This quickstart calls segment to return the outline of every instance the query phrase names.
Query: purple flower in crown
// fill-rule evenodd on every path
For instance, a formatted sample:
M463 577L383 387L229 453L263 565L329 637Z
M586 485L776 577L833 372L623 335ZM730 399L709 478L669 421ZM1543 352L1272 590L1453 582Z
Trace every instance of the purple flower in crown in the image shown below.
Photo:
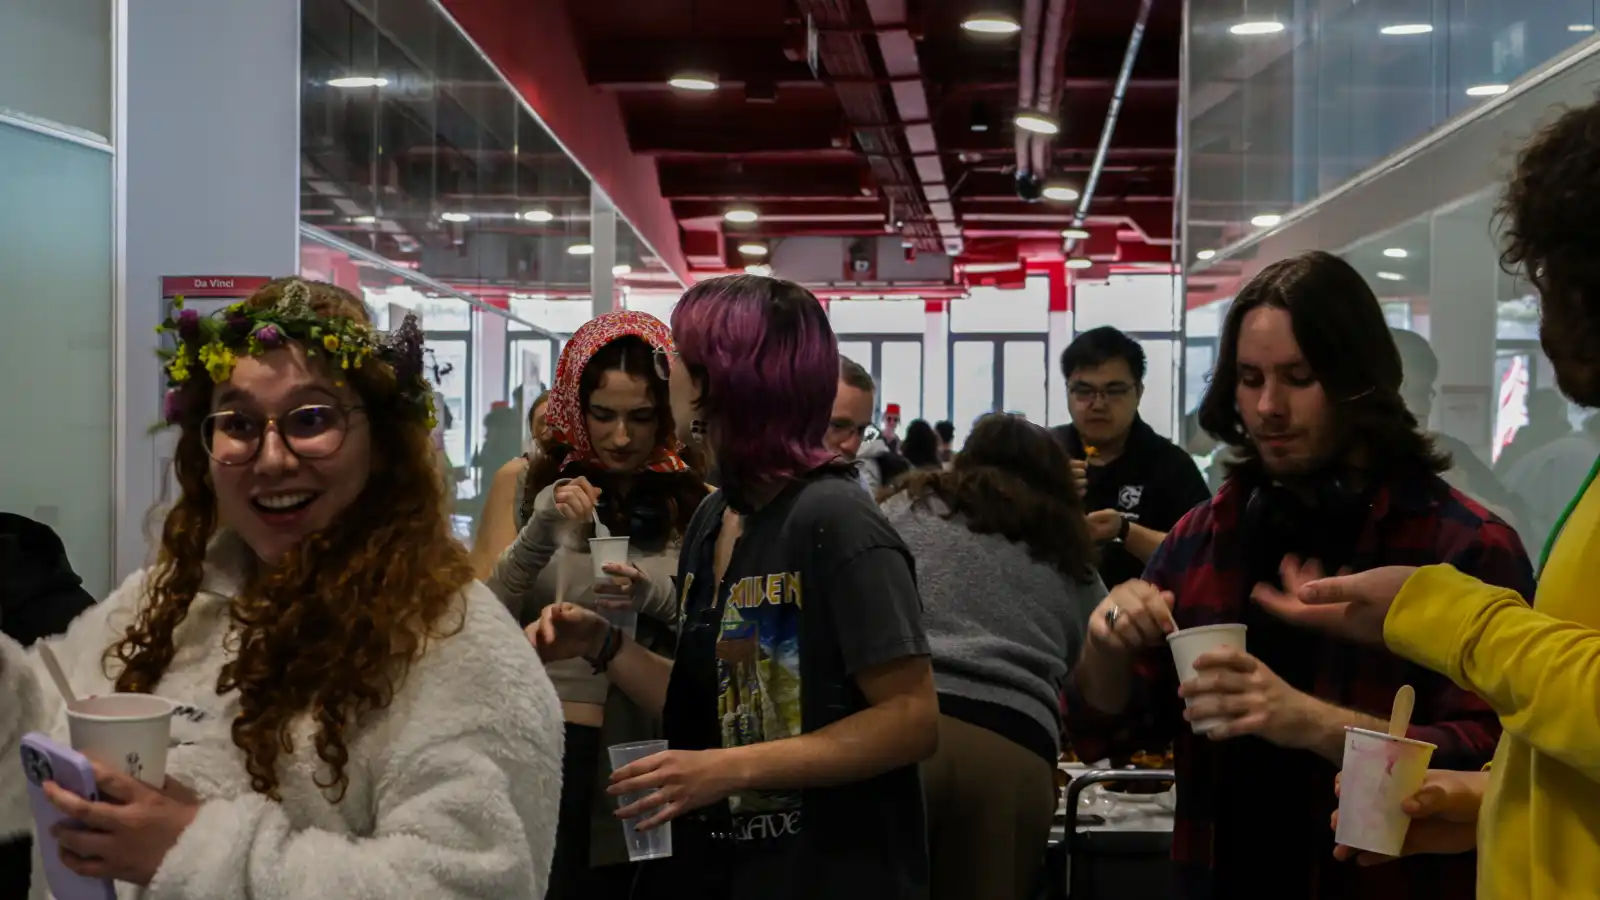
M179 389L173 388L165 393L163 401L163 420L169 425L176 425L181 421L183 412L183 398Z
M177 329L181 339L190 340L197 338L200 332L200 313L193 309L183 309L178 314L176 321Z
M254 336L266 349L272 349L281 346L284 340L282 332L275 324L265 323L258 327L254 332Z

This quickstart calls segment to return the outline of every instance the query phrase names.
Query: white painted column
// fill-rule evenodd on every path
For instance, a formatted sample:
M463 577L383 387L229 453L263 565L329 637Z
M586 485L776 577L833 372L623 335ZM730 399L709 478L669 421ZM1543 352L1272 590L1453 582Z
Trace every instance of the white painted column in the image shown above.
M925 327L922 353L924 372L924 389L922 417L930 422L951 419L949 388L949 327L948 308L951 300L925 300Z
M617 262L616 247L617 213L611 201L597 185L591 184L591 235L590 242L594 250L591 259L592 315L597 316L614 310L616 306L613 268Z
M1432 425L1437 429L1462 440L1485 460L1489 459L1489 447L1497 397L1494 356L1496 324L1497 247L1481 216L1473 216L1474 206L1434 217L1430 265L1430 304L1427 333L1440 365Z
M158 444L145 430L160 417L162 383L153 331L161 317L160 278L165 275L291 275L298 268L300 48L299 3L252 0L166 0L126 3L125 56L126 140L122 153L121 196L125 242L125 329L120 337L126 380L121 416L127 436L118 465L122 493L117 499L116 578L121 578L150 559L146 523L161 481Z

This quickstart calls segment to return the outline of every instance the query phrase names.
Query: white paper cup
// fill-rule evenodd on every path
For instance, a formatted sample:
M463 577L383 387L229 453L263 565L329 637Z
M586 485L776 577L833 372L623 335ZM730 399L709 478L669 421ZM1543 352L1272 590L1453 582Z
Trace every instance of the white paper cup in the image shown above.
M1224 648L1245 649L1247 625L1239 624L1218 624L1180 630L1167 635L1166 639L1173 654L1179 685L1196 677L1194 665L1196 659L1208 652ZM1203 734L1224 723L1227 719L1207 719L1192 723L1192 731L1197 734ZM1189 700L1185 697L1185 707L1189 707Z
M98 764L134 777L159 789L164 784L174 705L166 699L147 694L129 693L115 693L77 700L67 707L71 747Z
M604 571L604 565L612 563L628 564L629 560L629 538L625 536L589 539L589 543L593 567L593 577L597 583L613 581L614 576ZM616 609L600 605L597 597L598 611L610 622L632 637L636 633L638 613L636 609Z
M1336 843L1389 856L1400 855L1411 820L1402 809L1403 802L1417 792L1423 784L1435 745L1406 738L1396 738L1380 732L1347 726L1340 785L1339 820L1335 837Z
M636 830L637 819L623 819L622 825L630 862L636 862L672 856L672 835L670 822L658 826L648 831L640 832ZM667 740L650 740L609 746L608 751L613 772L633 762L669 749ZM656 791L652 791L625 794L617 800L617 809L622 808Z

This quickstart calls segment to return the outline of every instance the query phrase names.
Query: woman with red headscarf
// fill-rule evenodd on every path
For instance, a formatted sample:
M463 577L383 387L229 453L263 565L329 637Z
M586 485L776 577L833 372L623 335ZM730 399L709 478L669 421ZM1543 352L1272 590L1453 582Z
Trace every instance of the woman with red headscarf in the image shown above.
M561 601L617 613L616 621L636 621L636 640L669 655L674 648L677 605L672 579L678 568L678 549L691 517L708 490L695 465L685 460L672 417L667 382L656 373L655 354L674 352L667 325L644 313L620 310L589 321L572 336L559 360L547 408L548 429L529 468L522 496L524 527L496 564L488 584L525 626L537 621L543 608ZM612 686L607 676L579 658L547 666L562 703L566 732L560 824L548 898L627 898L633 877L620 827L603 792L611 769L604 753L609 745L658 737L660 724ZM587 539L595 536L595 520L604 525L612 536L629 538L629 563L605 567L611 578L597 584Z

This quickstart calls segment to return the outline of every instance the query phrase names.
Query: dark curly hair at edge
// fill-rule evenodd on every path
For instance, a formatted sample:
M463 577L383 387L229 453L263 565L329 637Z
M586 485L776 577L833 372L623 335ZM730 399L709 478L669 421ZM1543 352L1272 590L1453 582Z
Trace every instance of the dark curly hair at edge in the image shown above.
M936 495L949 509L948 518L960 515L966 527L976 534L995 534L1027 547L1032 557L1085 584L1096 577L1097 552L1079 495L1071 477L1071 460L1062 444L1045 429L1013 413L989 413L978 420L949 471L914 470L881 495L884 500L903 492L916 504L923 504Z
M1496 212L1506 238L1500 264L1508 273L1524 272L1538 290L1541 310L1540 343L1555 369L1558 386L1570 398L1584 407L1600 407L1600 248L1600 205L1594 201L1600 185L1600 102L1567 111L1535 135L1521 152Z
M580 406L587 416L590 398L607 372L618 371L645 380L655 409L657 425L654 447L676 442L676 432L671 410L668 384L655 370L652 347L641 337L626 335L604 344L586 363L579 378ZM600 514L613 535L628 535L631 522L629 506L652 493L664 494L675 537L686 535L689 522L708 490L703 477L703 460L692 448L684 447L678 452L690 470L675 473L649 472L630 473L639 489L632 491L618 504L606 505ZM599 463L587 463L562 471L573 448L549 438L540 441L541 452L535 458L527 476L521 501L523 517L530 517L538 494L559 478L582 476L608 494L616 481L616 476Z
M460 630L459 592L475 577L466 549L448 532L445 498L427 425L401 397L389 366L370 365L344 372L364 403L374 454L369 480L360 496L324 531L311 536L276 566L253 564L230 608L238 651L217 678L217 693L239 692L240 713L232 726L232 741L243 751L254 791L278 800L279 758L294 751L292 725L304 713L315 723L314 747L331 775L318 781L331 803L342 801L349 783L348 729L359 726L362 715L386 708L428 641ZM208 378L195 377L183 388L181 428L174 465L183 493L165 517L158 559L135 625L104 654L108 678L119 661L116 690L148 693L156 688L175 656L174 637L202 584L208 546L219 529L216 497L208 477L210 461L200 435L214 388ZM340 287L308 282L311 306L321 315L371 321L361 301ZM269 283L244 302L255 308L277 303L290 279Z

